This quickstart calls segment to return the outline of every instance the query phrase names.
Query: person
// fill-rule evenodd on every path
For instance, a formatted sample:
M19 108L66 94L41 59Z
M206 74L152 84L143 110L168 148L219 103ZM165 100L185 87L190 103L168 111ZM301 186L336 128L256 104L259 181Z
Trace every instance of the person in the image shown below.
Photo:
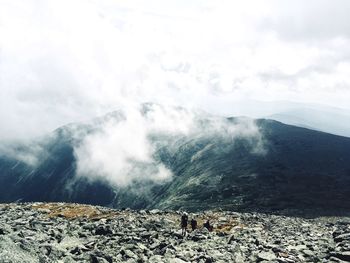
M210 232L213 231L213 228L210 224L209 220L207 220L206 223L205 223L202 225L210 231Z
M188 216L186 212L184 212L181 218L181 222L182 234L184 236L186 235L188 222Z
M197 227L197 222L193 217L191 220L191 226L193 232Z

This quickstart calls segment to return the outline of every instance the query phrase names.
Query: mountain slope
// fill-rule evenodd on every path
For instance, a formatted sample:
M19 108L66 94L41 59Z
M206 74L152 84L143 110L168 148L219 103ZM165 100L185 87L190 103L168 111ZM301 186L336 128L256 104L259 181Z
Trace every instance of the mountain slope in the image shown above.
M94 179L76 175L77 166L74 148L87 134L94 133L105 120L101 119L88 125L77 125L62 127L40 142L44 151L37 166L31 166L22 161L8 156L0 156L0 202L27 201L60 201L86 203L117 207L148 208L164 208L197 210L215 208L242 210L277 211L288 209L302 210L307 209L329 213L336 211L350 211L350 138L343 137L283 124L276 121L261 119L255 121L263 140L263 150L259 151L253 138L239 136L235 139L215 133L206 133L193 135L153 134L149 137L155 149L154 158L173 172L172 180L161 183L145 180L135 181L123 187L112 184L102 177ZM243 121L236 118L231 118L226 121L233 123ZM207 119L202 115L200 121L205 128ZM120 114L113 114L107 117L123 119Z
M267 151L265 155L252 155L244 141L236 142L233 146L220 141L210 140L198 142L190 142L186 145L187 149L195 149L195 145L202 145L199 149L207 149L199 158L193 161L189 158L179 154L180 160L172 167L179 175L171 186L165 201L161 201L161 207L174 206L172 200L176 200L176 207L189 206L194 209L199 208L215 207L243 209L282 210L286 208L305 209L334 209L339 208L350 209L350 163L350 139L287 125L273 121L259 119L258 124L267 142ZM184 170L180 164L183 164Z

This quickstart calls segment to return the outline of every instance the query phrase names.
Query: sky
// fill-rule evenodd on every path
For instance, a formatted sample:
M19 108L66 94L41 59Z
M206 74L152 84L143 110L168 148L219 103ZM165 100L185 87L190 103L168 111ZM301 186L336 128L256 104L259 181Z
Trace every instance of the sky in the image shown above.
M126 1L112 0L0 0L0 140L28 138L44 134L62 125L73 122L84 121L116 109L145 102L155 102L168 105L178 105L188 108L199 108L214 114L255 116L264 110L260 102L284 104L299 103L310 105L322 105L350 110L350 25L349 20L350 0L249 0L245 1L227 0ZM277 112L275 108L268 114Z

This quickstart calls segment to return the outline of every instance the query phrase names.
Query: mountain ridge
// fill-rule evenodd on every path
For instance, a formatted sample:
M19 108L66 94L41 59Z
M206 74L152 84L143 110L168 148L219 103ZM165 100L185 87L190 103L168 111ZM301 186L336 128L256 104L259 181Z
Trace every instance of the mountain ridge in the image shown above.
M340 210L344 212L350 211L350 138L324 133L281 123L274 120L258 119L254 121L262 136L266 153L253 153L257 142L248 137L238 137L233 140L211 133L199 136L187 135L151 134L150 141L155 148L154 157L156 163L160 163L169 169L173 175L170 181L160 183L145 180L137 181L122 187L111 184L106 178L98 177L93 179L77 175L77 162L74 147L82 141L83 137L100 129L96 123L58 128L43 145L44 151L40 165L34 168L21 161L4 156L0 157L0 202L29 201L55 201L74 202L115 207L178 209L187 209L192 211L211 209L218 207L227 210L250 211L262 211L276 213L287 211L316 211L326 214L333 214ZM206 124L206 116L201 116L202 129ZM230 122L241 122L236 118L226 118Z

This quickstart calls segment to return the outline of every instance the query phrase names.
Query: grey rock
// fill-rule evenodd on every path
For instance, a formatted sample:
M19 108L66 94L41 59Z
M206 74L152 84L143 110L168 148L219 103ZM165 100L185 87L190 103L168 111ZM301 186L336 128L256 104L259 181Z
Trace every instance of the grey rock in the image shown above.
M170 258L168 261L168 263L185 263L188 261L185 261L179 258Z
M261 252L257 255L260 260L264 260L269 261L275 260L277 258L275 254L272 252L267 252L263 251L265 252Z
M343 252L339 252L331 254L334 256L332 257L334 257L347 262L350 262L350 251L345 251Z
M208 211L204 213L189 214L189 218L197 218L203 221L208 218L215 227L213 232L209 232L206 228L199 228L193 232L189 230L187 235L183 238L179 224L181 213L169 211L165 212L161 210L149 211L116 210L100 207L94 207L102 218L94 218L82 217L74 219L68 219L63 216L48 218L48 213L39 209L35 210L31 208L32 204L12 204L5 207L0 206L0 262L17 262L26 263L43 262L47 263L96 262L171 262L175 263L192 262L206 263L215 262L277 262L281 263L302 262L347 262L350 249L350 242L348 242L349 224L340 222L346 222L347 218L321 218L307 219L255 213L220 212ZM67 204L58 204L64 209ZM225 230L220 230L220 226L225 226Z
M91 256L91 263L109 263L107 260L101 257L96 256L92 255L94 256Z
M315 255L314 252L308 249L306 249L302 251L303 254L308 257L313 257Z
M113 232L109 227L105 226L100 226L95 230L95 234L98 235L112 235L113 233Z
M335 242L340 242L345 241L345 240L350 242L350 233L347 233L339 235L334 238Z

